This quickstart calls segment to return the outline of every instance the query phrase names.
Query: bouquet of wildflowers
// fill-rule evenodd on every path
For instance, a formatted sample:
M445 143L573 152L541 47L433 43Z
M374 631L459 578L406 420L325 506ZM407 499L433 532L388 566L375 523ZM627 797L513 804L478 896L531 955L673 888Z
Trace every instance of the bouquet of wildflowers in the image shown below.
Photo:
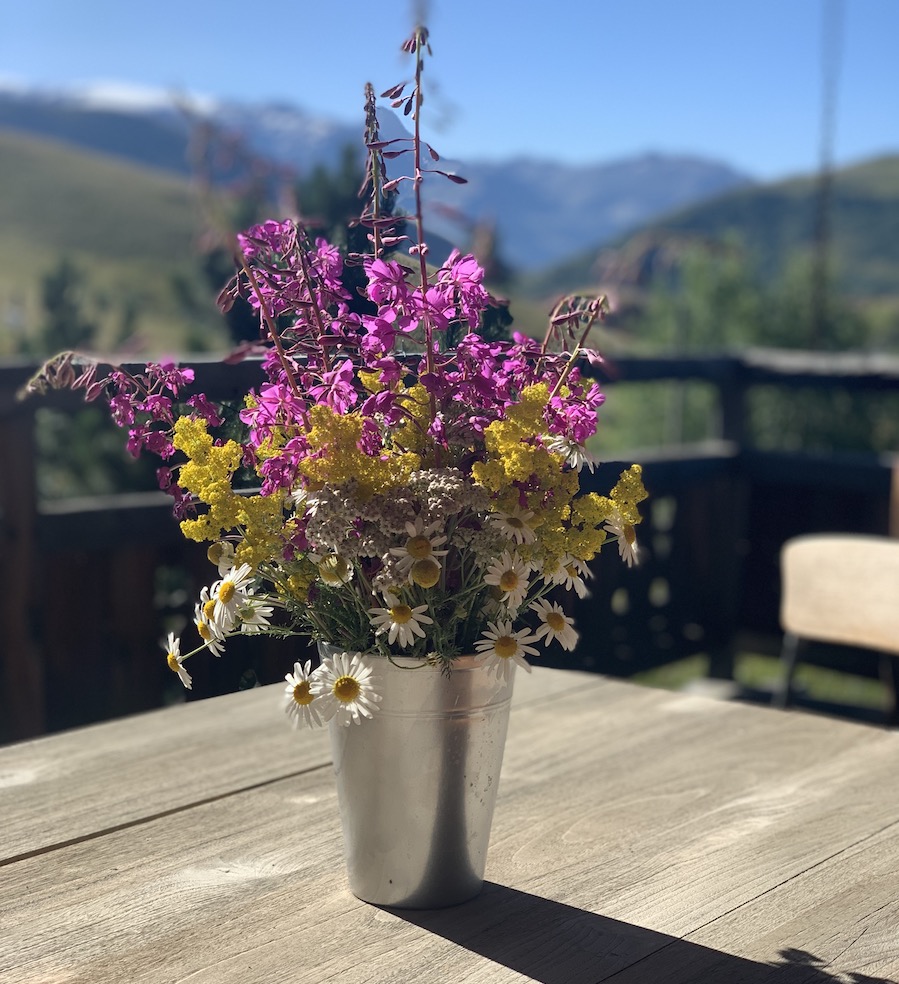
M195 646L170 635L166 647L169 667L190 687L187 658L205 650L219 657L236 633L305 634L334 648L318 667L298 662L287 676L286 706L295 723L356 722L375 713L380 697L370 655L414 657L448 669L460 654L474 654L502 677L551 644L574 650L579 634L555 595L565 589L585 597L589 563L610 538L628 564L635 563L638 504L645 496L638 465L624 472L607 496L579 492L579 471L594 464L585 444L595 432L602 391L579 370L588 332L603 314L604 300L564 299L553 310L545 339L490 340L479 331L494 300L475 257L453 252L437 270L429 265L419 186L438 155L420 139L421 66L428 35L419 28L404 47L415 56L415 79L384 94L414 120L414 134L405 142L379 140L372 92L368 90L366 206L360 221L369 230L370 253L345 255L322 238L312 242L300 222L266 221L237 237L238 272L223 297L244 296L260 315L263 381L237 408L216 404L200 393L185 397L194 375L171 364L151 364L139 375L116 368L100 379L95 364L77 374L71 353L45 367L42 381L85 388L89 400L105 394L116 422L128 430L128 449L161 455L160 484L170 494L185 537L211 543L209 554L219 573L195 603ZM403 237L382 202L405 179L415 192L414 239ZM409 155L412 175L388 181L385 159ZM351 265L362 273L363 314L344 276Z

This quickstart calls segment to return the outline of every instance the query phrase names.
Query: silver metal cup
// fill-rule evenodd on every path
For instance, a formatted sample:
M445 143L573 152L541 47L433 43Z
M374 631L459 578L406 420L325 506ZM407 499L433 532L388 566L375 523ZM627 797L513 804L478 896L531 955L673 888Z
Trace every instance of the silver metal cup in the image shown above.
M505 743L514 675L500 681L470 656L457 658L449 675L413 659L398 659L399 666L382 657L372 656L382 700L374 717L346 727L331 722L330 731L350 888L359 899L379 905L406 908L434 908L458 904L475 896L481 889Z

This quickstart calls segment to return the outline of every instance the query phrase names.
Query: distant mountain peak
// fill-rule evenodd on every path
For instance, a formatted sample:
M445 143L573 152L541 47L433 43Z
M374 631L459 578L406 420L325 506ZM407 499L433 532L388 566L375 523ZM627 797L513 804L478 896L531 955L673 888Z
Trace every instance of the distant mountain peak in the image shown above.
M512 266L530 270L556 263L587 248L599 246L660 215L749 183L749 177L722 162L692 156L645 152L630 158L592 164L571 164L537 155L484 162L442 163L468 179L468 185L454 185L436 178L428 184L427 199L462 218L454 225L433 215L429 228L469 249L474 229L485 220L494 225L501 254ZM184 109L242 136L254 153L303 174L318 165L335 166L347 144L358 148L361 158L363 121L351 124L283 103L257 104L224 103L201 96L114 82L97 82L64 91L39 90L0 81L0 126L54 138L83 148L182 174L188 173L188 124ZM388 139L407 134L401 120L388 109L381 108L382 134Z

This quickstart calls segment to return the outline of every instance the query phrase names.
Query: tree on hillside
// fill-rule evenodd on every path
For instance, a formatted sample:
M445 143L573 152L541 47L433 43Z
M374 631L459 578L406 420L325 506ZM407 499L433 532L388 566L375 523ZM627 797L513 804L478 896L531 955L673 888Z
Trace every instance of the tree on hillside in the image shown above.
M90 302L85 274L73 261L65 257L41 277L40 292L42 308L42 319L34 335L25 342L27 354L43 358L63 350L88 348L95 340L97 332L97 321L85 311Z

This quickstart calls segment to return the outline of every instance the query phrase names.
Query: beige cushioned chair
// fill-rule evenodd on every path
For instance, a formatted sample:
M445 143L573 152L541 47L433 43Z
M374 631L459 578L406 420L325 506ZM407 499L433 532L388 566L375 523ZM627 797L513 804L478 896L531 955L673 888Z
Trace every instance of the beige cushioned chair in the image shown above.
M782 585L780 619L785 634L782 655L784 675L777 703L786 707L790 702L793 674L801 653L801 641L808 640L865 647L882 653L881 676L895 682L897 678L895 660L899 658L899 539L855 534L822 534L796 537L785 544L781 552Z

